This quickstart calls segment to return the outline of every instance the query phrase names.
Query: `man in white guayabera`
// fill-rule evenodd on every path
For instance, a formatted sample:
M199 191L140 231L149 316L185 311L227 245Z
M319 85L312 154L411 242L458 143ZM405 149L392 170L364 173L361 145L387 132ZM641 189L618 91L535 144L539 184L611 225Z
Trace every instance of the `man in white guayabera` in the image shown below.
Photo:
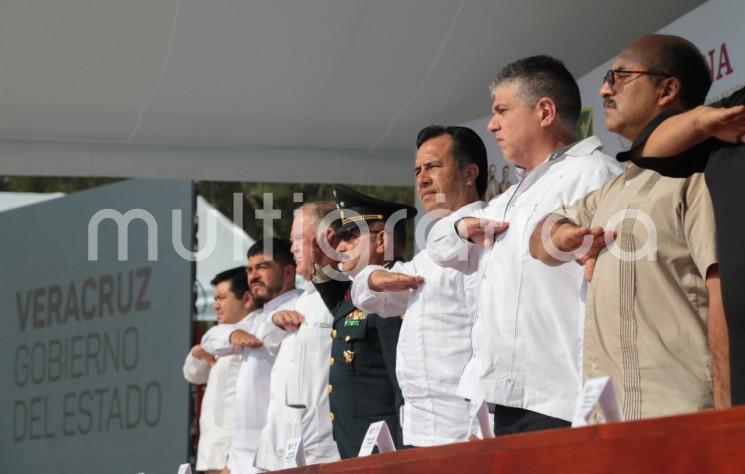
M472 353L471 336L475 313L476 272L465 273L438 265L422 250L409 262L395 262L390 271L375 265L368 266L355 277L352 289L352 301L362 310L385 317L404 316L398 342L396 374L404 399L401 416L404 444L415 446L431 446L467 440L470 434L470 403L456 393L461 374ZM487 185L487 153L483 142L473 130L465 127L428 126L419 132L414 170L418 197L423 208L429 214L423 219L437 220L455 211L466 213L483 208L484 204L481 200ZM480 248L472 247L467 255L473 265L479 260Z
M529 235L538 221L562 203L568 204L598 187L621 170L602 151L600 140L592 137L576 142L576 125L581 109L579 90L572 76L560 61L546 55L519 59L503 68L491 86L493 115L488 126L505 158L526 170L525 178L492 201L481 211L459 213L443 219L435 225L428 239L427 251L438 264L472 272L477 268L464 255L472 245L485 248L478 270L480 275L476 320L473 332L473 355L464 372L461 394L471 399L495 403L494 430L497 435L569 426L576 406L580 383L579 363L581 343L580 320L584 310L581 295L583 276L580 266L548 267L530 258L528 246Z
M236 404L233 439L228 460L228 468L231 474L245 474L259 472L254 466L259 434L266 422L266 416L269 400L269 389L271 369L283 338L283 331L272 323L271 317L275 312L290 308L301 292L295 288L295 264L287 241L275 238L256 242L248 251L247 276L250 290L254 299L262 308L253 312L241 322L233 325L219 325L210 329L202 338L202 348L211 354L218 355L240 353L241 363L236 386Z
M200 344L196 344L189 352L184 363L183 372L185 379L192 384L207 384L202 401L199 422L199 438L196 469L211 474L218 474L226 467L228 454L231 443L234 417L236 382L240 366L240 356L236 354L216 358L204 350ZM245 265L221 272L216 275L211 282L214 287L214 306L218 324L234 324L239 322L255 309L256 305L248 288Z
M328 367L332 341L330 335L333 318L316 286L340 284L327 276L322 269L327 266L335 268L338 262L324 252L319 241L333 237L333 232L319 234L319 225L326 215L336 210L335 202L317 202L306 204L296 211L291 230L291 249L295 259L297 273L308 282L305 290L297 299L292 307L272 315L273 322L290 334L284 340L272 370L270 386L270 399L266 424L261 433L255 465L261 469L274 470L285 468L285 451L289 440L301 437L304 456L306 464L313 464L336 461L340 457L332 433L332 424L329 418Z

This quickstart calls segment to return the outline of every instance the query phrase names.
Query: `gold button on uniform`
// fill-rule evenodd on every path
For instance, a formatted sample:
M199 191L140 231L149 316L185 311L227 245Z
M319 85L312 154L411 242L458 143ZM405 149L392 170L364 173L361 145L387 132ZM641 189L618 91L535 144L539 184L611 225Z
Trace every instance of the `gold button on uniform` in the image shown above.
M337 334L337 330L335 329L334 328L331 332L331 337L335 339Z
M333 366L335 362L335 361L334 357L330 357L329 362L331 367L332 366Z
M333 386L330 384L328 384L327 387L327 391L328 393L332 393L333 389Z
M335 418L334 413L332 412L329 413L329 418L331 422L333 422Z
M344 339L345 342L349 342L351 340L351 336L350 335L346 335Z

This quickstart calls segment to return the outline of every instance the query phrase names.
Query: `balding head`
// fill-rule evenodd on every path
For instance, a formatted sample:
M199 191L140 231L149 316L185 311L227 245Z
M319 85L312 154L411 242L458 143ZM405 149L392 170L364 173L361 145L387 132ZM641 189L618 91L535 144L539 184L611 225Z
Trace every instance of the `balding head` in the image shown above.
M618 56L640 62L647 70L664 72L678 79L681 86L679 94L680 105L686 110L703 104L712 82L708 68L702 54L694 44L679 36L654 34L644 36L634 41L625 47ZM662 76L650 76L651 80L659 82L665 78Z
M291 248L297 267L297 273L307 280L312 278L314 270L314 265L324 265L330 257L326 256L321 250L319 241L328 237L324 230L323 234L319 234L319 226L324 219L326 215L336 210L336 203L328 201L307 203L300 207L295 213L291 229Z

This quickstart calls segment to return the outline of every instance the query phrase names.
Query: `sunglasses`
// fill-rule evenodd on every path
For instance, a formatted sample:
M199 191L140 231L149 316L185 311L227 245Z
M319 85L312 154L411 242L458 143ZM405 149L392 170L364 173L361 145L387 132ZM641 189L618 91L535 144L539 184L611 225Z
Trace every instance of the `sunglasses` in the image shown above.
M614 69L609 69L605 74L603 78L603 83L607 82L610 87L614 86L617 80L621 80L627 78L633 74L648 75L660 76L665 77L673 77L672 74L660 71L642 71L636 70Z

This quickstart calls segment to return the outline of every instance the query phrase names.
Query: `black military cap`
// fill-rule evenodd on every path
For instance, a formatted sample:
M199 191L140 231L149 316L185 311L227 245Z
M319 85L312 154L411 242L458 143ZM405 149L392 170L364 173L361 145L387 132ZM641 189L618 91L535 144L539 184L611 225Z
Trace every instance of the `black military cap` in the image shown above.
M405 210L405 218L412 218L416 216L417 212L416 208L405 204L383 200L370 196L364 194L342 185L333 185L333 191L337 207L340 212L340 219L334 223L338 235L342 235L350 230L358 227L360 221L372 222L373 221L385 221L394 214L401 210Z

